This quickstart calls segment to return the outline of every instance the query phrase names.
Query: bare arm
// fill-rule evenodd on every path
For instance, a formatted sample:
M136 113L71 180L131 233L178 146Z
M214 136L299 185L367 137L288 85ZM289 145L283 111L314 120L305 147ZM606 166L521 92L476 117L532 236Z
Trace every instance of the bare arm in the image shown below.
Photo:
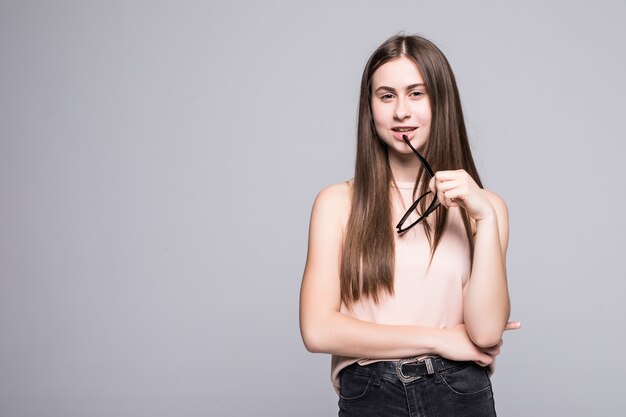
M492 214L476 221L475 243L471 277L465 289L464 300L464 318L468 333L473 341L481 347L493 346L500 341L510 313L510 303L507 284L506 263L506 254L508 242L508 213L506 205L502 199L493 193L483 190L494 208Z
M502 199L494 193L480 188L465 170L437 172L430 183L431 190L437 193L438 200L446 207L462 206L476 223L476 232L474 238L474 251L471 276L464 290L464 320L468 334L473 342L478 346L484 348L497 345L500 341L504 330L508 328L519 328L519 323L506 327L510 312L510 305L507 282L505 260L508 241L508 214L506 205Z
M321 191L316 200L312 211L309 234L309 247L300 296L300 327L304 343L309 351L328 353L353 357L382 358L400 358L432 353L458 360L473 360L487 364L491 362L491 357L480 351L469 339L463 326L458 326L452 329L436 329L427 327L382 325L356 319L340 312L341 299L340 294L339 266L345 226L349 215L349 189L347 184L339 184Z

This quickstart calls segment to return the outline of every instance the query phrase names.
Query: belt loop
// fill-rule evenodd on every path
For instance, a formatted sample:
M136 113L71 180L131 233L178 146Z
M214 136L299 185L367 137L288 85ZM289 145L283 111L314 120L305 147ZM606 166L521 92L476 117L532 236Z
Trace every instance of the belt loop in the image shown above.
M381 374L383 370L383 362L381 361L379 361L375 373L373 377L374 386L380 386L380 384Z
M433 358L434 363L435 361L435 366L433 366L434 372L434 380L436 384L442 383L443 379L439 372L441 369L445 369L445 363L444 363L442 358L438 356L438 357ZM432 363L431 361L431 365L432 367Z
M425 359L426 369L427 367L427 373L430 375L435 373L435 371L433 365L432 360L430 357Z

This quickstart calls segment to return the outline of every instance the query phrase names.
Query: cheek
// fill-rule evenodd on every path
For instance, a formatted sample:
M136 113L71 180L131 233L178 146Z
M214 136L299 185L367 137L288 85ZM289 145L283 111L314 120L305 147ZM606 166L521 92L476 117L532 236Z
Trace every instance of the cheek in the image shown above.
M372 114L372 118L377 131L379 130L383 122L384 118L381 111L381 108L373 103L372 102L371 108Z
M387 125L389 119L388 110L385 106L380 105L380 103L372 103L371 107L372 111L372 116L375 124L377 128Z
M426 103L427 104L422 104L418 107L420 108L415 109L415 113L420 123L424 125L428 125L430 124L432 115L430 105Z

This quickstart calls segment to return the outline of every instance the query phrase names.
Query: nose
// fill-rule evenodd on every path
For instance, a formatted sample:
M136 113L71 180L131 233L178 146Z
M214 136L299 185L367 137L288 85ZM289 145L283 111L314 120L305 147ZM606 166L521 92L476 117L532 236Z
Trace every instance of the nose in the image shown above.
M409 105L408 106L407 100L403 98L399 98L396 103L395 114L396 119L399 120L403 120L409 117L410 117L411 113Z

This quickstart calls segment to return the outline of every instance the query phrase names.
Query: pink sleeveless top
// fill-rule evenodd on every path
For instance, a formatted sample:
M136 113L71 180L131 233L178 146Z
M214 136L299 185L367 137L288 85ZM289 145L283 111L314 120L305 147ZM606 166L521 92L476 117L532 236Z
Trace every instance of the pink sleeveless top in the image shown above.
M396 253L394 279L394 295L381 294L377 305L369 298L362 298L349 309L342 303L340 311L358 319L382 324L401 325L416 325L437 328L444 328L463 323L463 289L469 279L471 264L469 253L469 245L459 207L449 208L446 227L429 268L430 247L423 226L419 224L400 236L396 236L395 247ZM339 371L355 362L364 365L375 362L381 359L355 358L332 355L331 376L335 389L339 392ZM413 183L398 182L397 186L403 198L404 206L394 197L393 218L399 220L412 202ZM429 216L428 221L433 222L433 216ZM389 358L388 360L397 360L401 358ZM446 210L442 206L436 210ZM392 193L397 194L392 187Z

